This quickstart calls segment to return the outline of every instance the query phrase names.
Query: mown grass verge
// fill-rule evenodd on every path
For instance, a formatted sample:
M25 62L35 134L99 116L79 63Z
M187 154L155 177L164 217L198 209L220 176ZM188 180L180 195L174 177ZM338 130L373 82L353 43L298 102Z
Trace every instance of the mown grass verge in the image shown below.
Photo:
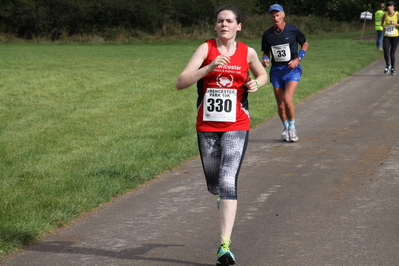
M0 44L1 57L0 72L0 257L13 252L28 244L38 241L47 233L66 224L86 212L126 192L197 155L197 147L194 127L196 91L194 87L181 91L175 90L175 80L201 41L164 42L137 42L129 44ZM308 38L310 49L302 63L304 70L302 79L295 98L296 103L363 68L383 55L374 48L374 42L351 39L360 36L360 32L350 33L312 36ZM270 83L258 92L250 95L250 108L253 128L277 113ZM243 41L261 53L259 39Z

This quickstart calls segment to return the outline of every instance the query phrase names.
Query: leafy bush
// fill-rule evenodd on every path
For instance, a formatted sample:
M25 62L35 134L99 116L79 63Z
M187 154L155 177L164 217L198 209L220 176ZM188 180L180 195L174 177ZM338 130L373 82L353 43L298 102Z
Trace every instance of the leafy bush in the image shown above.
M122 40L145 35L178 36L187 34L182 29L191 30L193 36L202 36L213 29L215 7L225 2L220 0L160 0L154 1L126 0L2 0L0 4L0 33L26 39L45 38L55 41L75 36L97 36L96 38L107 40ZM299 23L309 29L309 33L318 32L322 29L328 32L336 26L341 27L339 22L357 22L362 11L374 9L367 0L339 0L324 2L309 0L286 0L277 2L283 5L289 18L299 17L305 19ZM237 5L242 11L245 23L249 25L244 32L245 37L257 36L270 24L267 17L267 12L270 5L276 1L252 0L232 0L228 2Z

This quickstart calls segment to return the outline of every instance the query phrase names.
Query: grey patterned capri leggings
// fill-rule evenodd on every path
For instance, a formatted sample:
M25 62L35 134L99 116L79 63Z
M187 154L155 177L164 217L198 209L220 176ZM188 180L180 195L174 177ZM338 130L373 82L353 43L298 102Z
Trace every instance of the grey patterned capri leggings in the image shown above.
M221 199L237 199L237 180L241 165L244 157L248 142L249 131L230 131L226 132L197 132L198 138L198 144L203 168L207 184L208 191L215 195L219 195Z

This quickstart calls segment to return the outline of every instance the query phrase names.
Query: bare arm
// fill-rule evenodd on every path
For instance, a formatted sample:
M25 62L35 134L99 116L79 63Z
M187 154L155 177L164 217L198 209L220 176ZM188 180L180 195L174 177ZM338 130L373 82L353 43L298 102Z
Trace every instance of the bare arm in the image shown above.
M288 67L291 69L295 69L298 65L300 62L299 57L296 58L292 60L288 63ZM308 42L304 42L301 46L301 50L305 51L306 52L308 50L309 46Z
M302 44L301 49L302 51L303 49L306 53L307 51L309 47L309 46L308 42L306 42Z
M385 22L385 13L384 13L381 19L381 25L385 31L385 24L384 26Z
M208 46L205 42L204 44L200 45L193 55L188 63L178 78L176 85L176 89L181 90L187 88L194 84L204 76L220 65L228 65L230 61L230 57L225 55L220 55L210 64L201 68L202 64L206 58L208 51Z
M264 68L258 58L256 51L252 48L248 47L248 60L249 66L251 71L255 77L255 79L250 78L246 85L248 88L248 92L254 92L258 90L258 88L256 82L258 82L260 86L264 86L267 82L268 78L267 74Z

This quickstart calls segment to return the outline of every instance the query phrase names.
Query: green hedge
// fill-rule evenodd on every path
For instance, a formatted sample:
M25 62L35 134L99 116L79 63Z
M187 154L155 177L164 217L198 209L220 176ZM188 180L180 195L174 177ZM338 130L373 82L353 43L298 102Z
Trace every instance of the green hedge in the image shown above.
M297 0L274 1L254 0L232 0L228 1L218 0L159 0L153 1L131 0L1 0L0 4L0 33L28 39L43 37L55 40L75 35L96 35L109 38L109 32L115 32L115 29L126 32L140 32L146 34L154 34L162 30L165 34L167 27L179 28L205 27L212 26L214 22L214 11L217 6L227 3L237 5L243 13L244 22L258 15L266 15L269 6L277 2L283 5L286 11L290 16L295 15L305 17L314 16L333 21L359 21L360 13L365 10L373 11L378 2L373 3L368 0L337 0L331 1Z

